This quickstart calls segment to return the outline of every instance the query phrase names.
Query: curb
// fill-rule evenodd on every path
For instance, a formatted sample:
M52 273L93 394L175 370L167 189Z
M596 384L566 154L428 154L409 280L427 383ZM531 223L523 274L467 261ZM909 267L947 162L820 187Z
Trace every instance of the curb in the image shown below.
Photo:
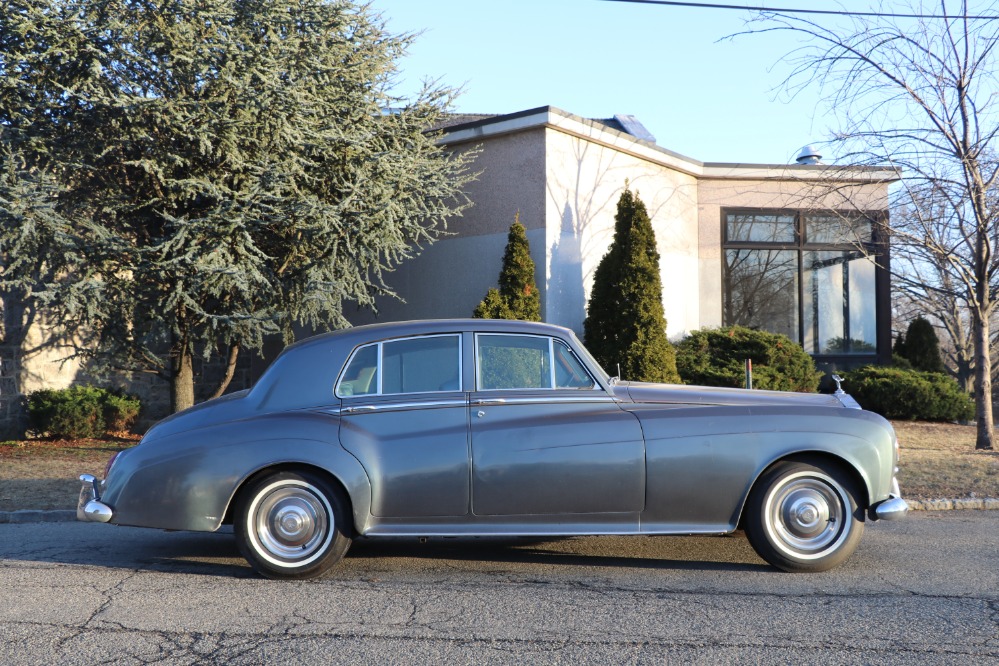
M966 498L958 499L906 500L911 511L940 511L963 510L999 510L999 498ZM17 510L15 511L0 511L0 524L19 524L49 522L72 522L77 520L77 514L75 510Z
M76 510L18 510L12 511L0 512L0 524L6 523L13 524L35 523L42 522L65 522L76 521Z
M911 511L937 511L960 510L999 510L999 499L995 498L966 498L962 499L945 499L923 500L906 500Z

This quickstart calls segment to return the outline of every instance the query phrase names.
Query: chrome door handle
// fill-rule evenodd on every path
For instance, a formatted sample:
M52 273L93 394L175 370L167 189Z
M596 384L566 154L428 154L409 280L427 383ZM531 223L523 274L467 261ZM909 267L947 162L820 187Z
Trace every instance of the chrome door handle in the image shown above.
M372 405L367 405L363 406L349 407L343 410L343 412L348 414L363 411L372 411L376 410L376 407Z
M492 399L480 399L473 401L473 404L478 405L495 405L502 404L506 403L506 400L501 398L496 398Z

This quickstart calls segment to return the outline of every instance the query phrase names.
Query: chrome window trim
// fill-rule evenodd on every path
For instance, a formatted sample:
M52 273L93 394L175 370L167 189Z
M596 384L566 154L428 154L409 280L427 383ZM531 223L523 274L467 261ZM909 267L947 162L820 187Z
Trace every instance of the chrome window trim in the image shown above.
M553 391L562 390L585 391L599 391L603 393L603 387L594 378L585 364L580 361L579 356L574 353L571 346L561 339L558 340L580 364L583 369L590 378L593 385L588 388L556 387L554 364L554 350L553 346L556 338L548 335L512 332L508 333L482 332L474 332L474 358L475 364L474 391L478 392L491 391ZM485 389L480 387L479 382L481 378L481 359L478 342L480 336L526 337L543 338L548 340L550 387L524 387Z
M522 398L489 398L473 399L470 404L478 406L493 406L515 404L540 404L563 403L616 403L621 402L621 399L609 396L584 396L557 396ZM545 389L533 389L541 391Z
M438 333L426 335L418 335L395 338L360 345L354 348L338 374L334 387L334 396L339 399L362 398L397 395L417 395L461 392L463 388L463 335L459 332L454 333ZM383 348L385 344L417 339L437 338L452 337L457 338L458 342L457 354L458 358L458 390L444 390L411 392L383 393L383 380L382 376L383 360ZM376 386L378 392L346 396L340 394L339 390L344 374L357 354L362 350L377 345Z
M342 414L365 413L392 410L402 410L420 408L439 408L460 406L464 408L467 404L466 400L463 399L459 400L416 402L389 402L370 405L345 406L339 410Z

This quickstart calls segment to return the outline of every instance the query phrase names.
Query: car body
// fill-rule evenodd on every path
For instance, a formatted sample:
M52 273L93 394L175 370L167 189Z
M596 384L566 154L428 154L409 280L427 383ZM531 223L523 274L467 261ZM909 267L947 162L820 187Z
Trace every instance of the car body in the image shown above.
M404 322L358 327L310 338L285 348L253 388L207 402L158 422L136 446L115 456L103 481L84 474L78 516L82 520L177 530L212 531L231 523L241 551L258 572L274 578L303 578L322 574L343 556L351 540L358 537L640 535L725 534L741 527L765 560L787 571L823 570L839 564L856 546L867 520L901 518L907 509L896 482L897 442L889 422L860 408L847 396L636 383L609 378L569 329L540 323L473 319Z

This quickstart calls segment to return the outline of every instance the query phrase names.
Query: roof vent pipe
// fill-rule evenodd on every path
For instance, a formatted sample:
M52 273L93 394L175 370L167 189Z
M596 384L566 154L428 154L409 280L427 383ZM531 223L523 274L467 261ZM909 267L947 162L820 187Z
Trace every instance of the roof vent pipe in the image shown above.
M796 159L796 164L807 165L822 164L821 159L822 156L814 146L809 145L802 148Z

